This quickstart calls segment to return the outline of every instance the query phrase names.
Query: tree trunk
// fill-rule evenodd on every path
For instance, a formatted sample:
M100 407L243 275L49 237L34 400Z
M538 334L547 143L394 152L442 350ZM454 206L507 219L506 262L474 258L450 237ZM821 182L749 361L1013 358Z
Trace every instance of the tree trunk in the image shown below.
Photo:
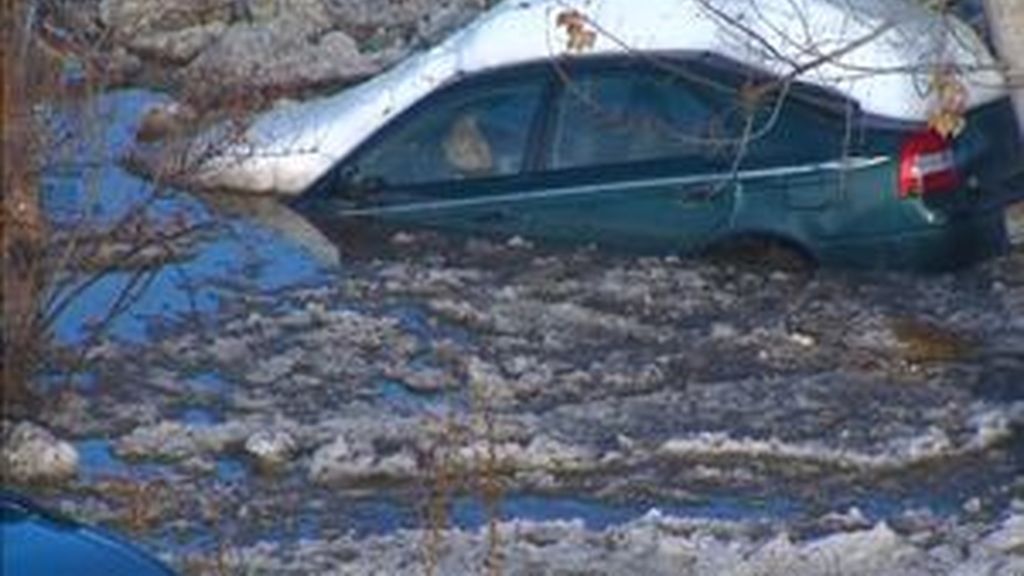
M38 139L32 114L32 106L37 84L29 66L31 48L30 0L3 0L3 22L4 40L0 47L2 67L0 74L3 83L0 119L3 127L3 208L2 215L3 353L3 381L1 390L5 412L13 404L28 398L28 382L38 357L38 309L43 283L43 265L44 225L38 197L36 156Z
M1008 68L1008 76L1012 85L1014 103L1020 131L1024 138L1024 0L985 0L986 15L999 57Z

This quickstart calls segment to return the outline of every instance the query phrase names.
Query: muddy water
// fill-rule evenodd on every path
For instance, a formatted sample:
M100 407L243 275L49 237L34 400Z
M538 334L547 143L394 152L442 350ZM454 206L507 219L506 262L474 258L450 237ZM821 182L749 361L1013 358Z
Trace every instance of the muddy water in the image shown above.
M55 326L57 349L44 377L53 399L41 419L76 443L83 464L72 485L36 492L39 497L88 519L126 530L182 567L226 549L261 551L301 574L317 565L284 561L308 542L391 538L408 543L411 531L432 523L474 531L494 519L547 523L578 519L585 533L631 528L652 515L809 536L888 523L896 527L971 521L999 525L1024 490L1024 250L957 274L935 277L821 271L809 274L743 269L664 257L617 255L586 249L547 249L516 240L467 238L355 225L329 243L264 201L196 198L177 191L156 191L120 170L115 159L151 93L108 94L98 105L106 129L93 147L53 166L47 176L47 206L66 224L85 213L90 222L109 222L140 204L152 219L204 225L166 263L144 267L146 282L120 315L94 329L138 269L120 266L75 298ZM278 464L268 465L253 454L254 436L286 434L289 448Z

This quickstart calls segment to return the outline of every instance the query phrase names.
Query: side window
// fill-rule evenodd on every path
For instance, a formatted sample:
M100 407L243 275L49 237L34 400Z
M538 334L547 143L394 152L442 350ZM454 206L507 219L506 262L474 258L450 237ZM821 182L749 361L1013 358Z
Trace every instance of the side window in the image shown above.
M674 159L728 166L742 149L744 165L760 165L829 160L841 156L845 120L796 98L801 86L795 84L782 102L778 100L778 91L764 95L752 109L744 100L742 87L749 81L741 72L726 72L705 66L692 66L680 71L660 69L640 64L632 70L615 69L575 75L567 81L557 108L548 165L553 170ZM746 146L740 145L746 136Z
M608 72L577 75L567 82L557 109L549 165L555 169L574 168L595 165L650 161L672 158L711 156L715 155L716 114L710 97L689 86L686 80L670 72L613 70Z
M801 96L805 89L799 85L792 85L782 101L778 92L763 97L753 111L754 116L751 126L754 136L748 142L743 160L761 165L775 165L834 160L841 157L846 153L854 153L856 148L852 132L857 122L854 109L845 110L847 103L841 100L822 101L821 98L838 98L833 96L815 96L813 101ZM742 124L735 132L742 135Z
M435 103L421 108L411 117L401 120L402 124L362 154L355 162L355 171L359 179L390 185L412 185L478 178L516 175L523 169L530 132L540 101L542 85L537 82L512 85L496 85L452 93Z

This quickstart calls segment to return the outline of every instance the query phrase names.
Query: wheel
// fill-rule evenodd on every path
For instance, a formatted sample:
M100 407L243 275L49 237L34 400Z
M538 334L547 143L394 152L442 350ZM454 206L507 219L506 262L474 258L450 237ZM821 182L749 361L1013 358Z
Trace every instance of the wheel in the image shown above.
M704 254L705 259L717 264L728 264L741 267L765 270L779 270L789 272L806 272L815 268L816 263L811 255L797 244L781 239L762 236L742 236L725 240L710 247Z

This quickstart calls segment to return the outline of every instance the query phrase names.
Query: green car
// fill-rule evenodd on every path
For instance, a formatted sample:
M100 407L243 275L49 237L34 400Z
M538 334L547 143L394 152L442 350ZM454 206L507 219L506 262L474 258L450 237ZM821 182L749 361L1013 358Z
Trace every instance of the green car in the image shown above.
M517 65L472 75L431 94L372 136L301 195L293 205L322 228L342 226L349 217L372 217L405 224L651 251L698 253L756 245L782 247L822 265L937 270L960 266L1000 252L1006 247L1004 205L1024 195L1019 162L1020 147L1011 102L1004 98L969 112L962 135L949 140L917 124L872 116L838 93L804 83L775 88L772 77L714 54L671 53L599 57ZM747 94L761 86L770 86L759 95Z
M408 225L685 254L725 253L749 246L778 246L824 265L926 270L954 268L1000 252L1006 245L1004 206L1024 196L1022 143L1004 78L984 42L964 23L914 0L770 0L723 2L696 0L606 0L577 3L561 0L506 0L442 43L360 85L323 98L275 108L255 118L235 144L224 145L225 130L212 128L185 157L200 165L187 172L190 187L277 194L329 233L361 216Z

